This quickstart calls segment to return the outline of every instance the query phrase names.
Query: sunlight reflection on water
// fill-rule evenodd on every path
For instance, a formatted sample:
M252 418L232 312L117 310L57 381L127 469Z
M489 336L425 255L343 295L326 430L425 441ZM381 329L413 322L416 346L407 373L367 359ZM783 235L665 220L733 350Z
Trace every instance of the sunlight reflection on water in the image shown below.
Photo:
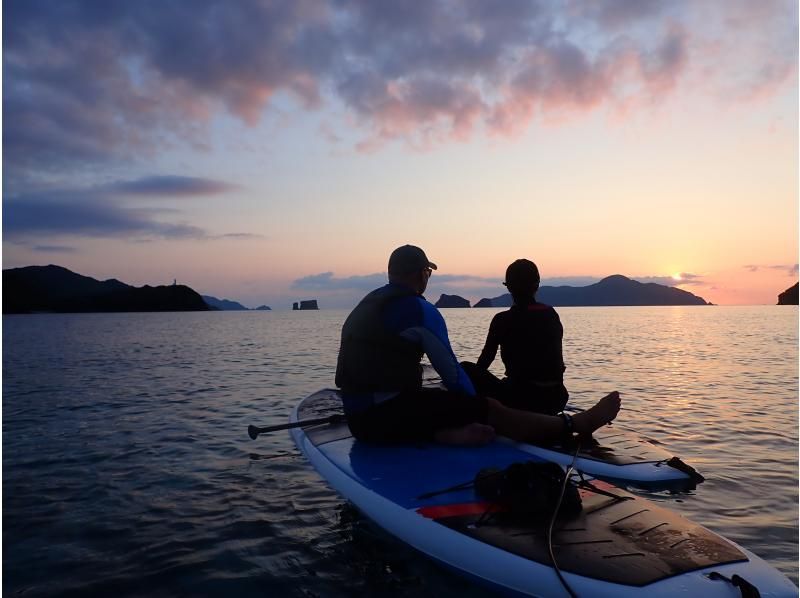
M3 322L3 488L4 563L3 590L34 596L78 591L81 595L266 595L480 595L479 590L440 569L375 529L324 484L283 432L251 442L245 432L247 424L283 423L296 400L332 383L341 326L347 311L261 312L4 316ZM574 405L585 406L612 388L623 392L624 408L618 422L656 440L703 472L708 480L694 492L678 495L660 493L650 496L756 552L797 582L797 398L798 394L797 307L668 307L664 308L559 308L565 332L566 381ZM443 310L456 354L463 359L477 359L494 309ZM499 358L492 370L502 374Z

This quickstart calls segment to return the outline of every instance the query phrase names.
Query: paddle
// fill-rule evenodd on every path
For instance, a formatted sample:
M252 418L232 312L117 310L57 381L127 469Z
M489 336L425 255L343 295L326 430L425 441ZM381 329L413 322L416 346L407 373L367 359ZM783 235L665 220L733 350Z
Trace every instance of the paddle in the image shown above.
M330 424L346 421L346 417L341 414L335 414L330 416L322 418L304 420L290 423L264 427L259 427L252 425L248 425L248 434L251 439L255 440L259 434L307 426L323 424L329 423Z

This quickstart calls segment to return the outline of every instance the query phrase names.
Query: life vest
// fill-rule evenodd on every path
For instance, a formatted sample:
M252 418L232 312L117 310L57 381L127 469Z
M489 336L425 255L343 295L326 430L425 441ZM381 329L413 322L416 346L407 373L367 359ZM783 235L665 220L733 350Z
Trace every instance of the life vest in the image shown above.
M362 393L415 390L422 386L422 368L420 362L423 355L422 349L416 344L388 331L384 323L383 312L388 303L399 298L416 295L411 289L397 285L387 285L368 294L349 315L343 326L335 382L344 393Z

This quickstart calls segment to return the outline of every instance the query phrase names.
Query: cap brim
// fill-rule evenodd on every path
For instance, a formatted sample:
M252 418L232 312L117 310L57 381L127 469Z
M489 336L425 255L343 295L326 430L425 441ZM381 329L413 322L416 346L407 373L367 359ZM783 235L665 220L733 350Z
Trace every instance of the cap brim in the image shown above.
M434 270L437 270L437 266L435 263L428 261L428 267L429 267Z

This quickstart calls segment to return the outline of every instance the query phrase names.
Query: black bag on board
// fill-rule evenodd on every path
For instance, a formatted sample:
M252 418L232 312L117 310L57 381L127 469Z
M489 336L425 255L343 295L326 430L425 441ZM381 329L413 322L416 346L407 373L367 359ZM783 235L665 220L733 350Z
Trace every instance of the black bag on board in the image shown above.
M474 481L475 492L480 498L504 507L503 515L517 521L529 523L546 522L551 518L556 507L564 480L564 470L554 463L528 461L510 464L506 469L488 468L481 469L477 474ZM568 479L558 512L558 518L570 518L580 513L582 509L582 502L576 485Z

